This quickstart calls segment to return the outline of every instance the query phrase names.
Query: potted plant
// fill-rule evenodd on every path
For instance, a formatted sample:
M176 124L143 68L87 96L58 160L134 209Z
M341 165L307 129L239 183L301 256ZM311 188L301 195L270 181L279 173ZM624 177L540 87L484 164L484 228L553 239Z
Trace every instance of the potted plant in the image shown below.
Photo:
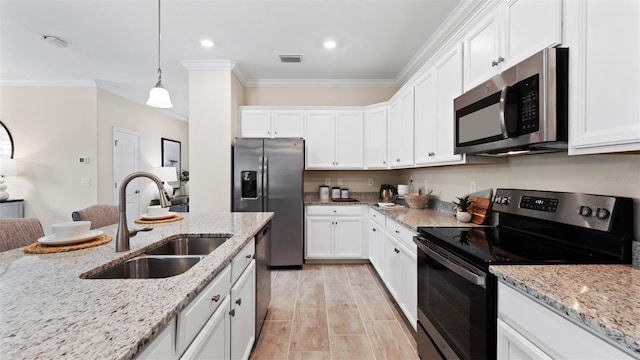
M189 175L189 171L185 169L181 171L180 175L180 179L183 184L183 191L184 195L188 195L188 189Z
M457 197L458 201L451 201L456 205L457 209L456 216L457 220L465 223L470 221L472 217L472 214L468 212L469 209L474 202L475 201L469 200L469 195L462 197Z

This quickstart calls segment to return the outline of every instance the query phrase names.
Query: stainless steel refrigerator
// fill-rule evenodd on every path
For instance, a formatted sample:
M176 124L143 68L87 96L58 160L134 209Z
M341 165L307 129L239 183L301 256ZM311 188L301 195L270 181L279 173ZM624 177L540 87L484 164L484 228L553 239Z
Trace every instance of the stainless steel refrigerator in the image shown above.
M303 205L304 139L298 138L264 139L258 138L236 138L233 154L233 211L240 212L261 212L266 211L275 213L272 223L271 238L271 266L303 266L303 236L304 232Z

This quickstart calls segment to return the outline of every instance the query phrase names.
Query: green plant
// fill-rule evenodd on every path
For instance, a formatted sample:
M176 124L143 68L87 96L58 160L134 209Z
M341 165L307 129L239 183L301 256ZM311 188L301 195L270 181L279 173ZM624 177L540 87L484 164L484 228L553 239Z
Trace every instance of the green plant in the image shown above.
M189 171L185 169L184 171L183 169L180 175L180 180L183 182L188 182L189 180Z
M393 193L396 193L396 189L393 185L387 184L381 184L380 186L379 195L379 199L382 200L383 198L383 191L386 190L392 190Z
M467 212L470 207L475 201L471 200L469 200L469 195L462 197L456 197L457 200L458 198L458 202L454 201L451 202L456 205L459 210L463 212Z

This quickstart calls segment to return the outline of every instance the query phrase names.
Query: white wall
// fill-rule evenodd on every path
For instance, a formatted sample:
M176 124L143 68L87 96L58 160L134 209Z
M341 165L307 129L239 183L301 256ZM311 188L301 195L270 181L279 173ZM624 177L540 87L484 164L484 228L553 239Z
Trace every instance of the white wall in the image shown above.
M98 89L98 155L100 160L98 166L98 203L118 204L114 199L113 188L113 129L118 128L133 131L140 133L140 170L145 172L161 165L161 137L181 142L181 159L182 169L189 169L189 145L188 122L176 119L150 107L135 103L103 89ZM139 181L141 193L139 214L145 213L151 199L158 198L158 193L157 189L150 180L143 179Z
M50 233L50 224L62 221L71 221L71 212L84 207L97 201L98 164L97 117L97 92L95 87L40 87L4 86L0 89L0 118L7 126L12 134L19 175L6 180L12 198L23 198L25 202L25 216L39 218L46 233ZM88 187L80 186L80 177L89 177L93 183ZM78 163L78 156L89 156L89 163L83 166Z

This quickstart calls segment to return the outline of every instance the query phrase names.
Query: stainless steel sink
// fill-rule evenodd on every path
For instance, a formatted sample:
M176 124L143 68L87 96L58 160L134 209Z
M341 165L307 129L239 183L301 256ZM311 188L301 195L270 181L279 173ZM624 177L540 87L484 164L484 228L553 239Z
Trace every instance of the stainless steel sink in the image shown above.
M208 255L221 245L233 235L229 234L215 234L217 235L197 236L192 236L186 235L169 241L169 242L147 251L144 253L151 255Z
M162 278L170 277L184 273L204 258L204 256L141 256L129 260L123 263L115 265L108 269L95 275L87 277L90 279L139 279Z

